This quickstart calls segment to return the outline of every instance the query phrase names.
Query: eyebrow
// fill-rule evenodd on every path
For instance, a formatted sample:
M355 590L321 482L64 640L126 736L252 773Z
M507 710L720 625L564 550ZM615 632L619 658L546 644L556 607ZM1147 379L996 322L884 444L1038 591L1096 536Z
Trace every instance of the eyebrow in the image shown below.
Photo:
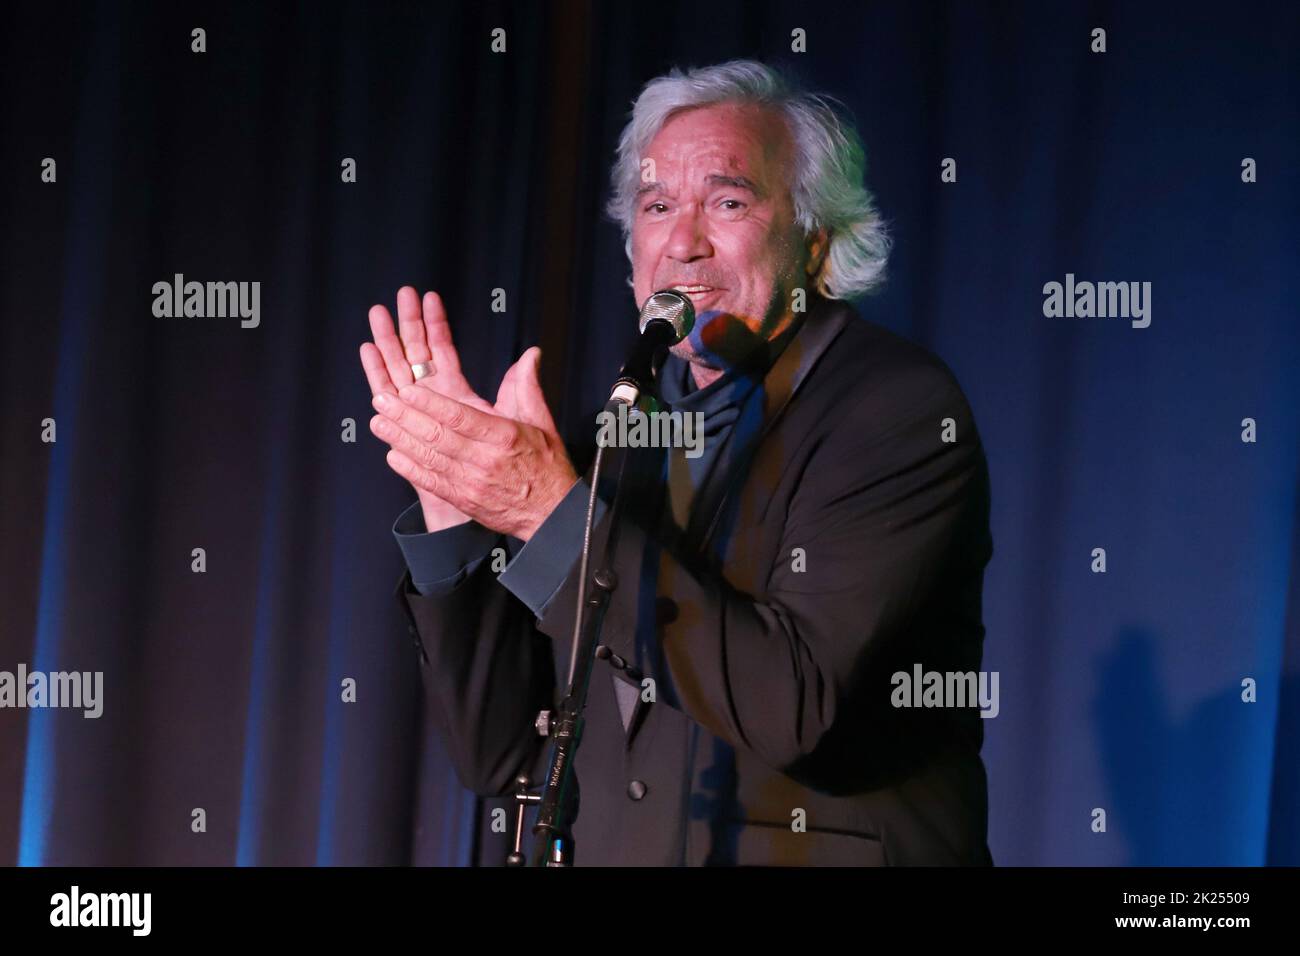
M764 194L753 181L746 177L720 174L710 174L704 179L707 184L713 186L727 186L746 190L757 198L762 198ZM665 191L662 183L656 181L643 184L636 192L634 198L638 199L648 193Z

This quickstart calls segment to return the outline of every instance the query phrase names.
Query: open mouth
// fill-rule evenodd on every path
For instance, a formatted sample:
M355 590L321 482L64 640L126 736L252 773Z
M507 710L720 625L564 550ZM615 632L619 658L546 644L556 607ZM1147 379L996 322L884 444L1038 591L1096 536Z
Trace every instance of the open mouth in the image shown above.
M707 300L725 290L718 289L714 287L705 285L679 285L671 287L675 291L688 297L697 306L703 301Z

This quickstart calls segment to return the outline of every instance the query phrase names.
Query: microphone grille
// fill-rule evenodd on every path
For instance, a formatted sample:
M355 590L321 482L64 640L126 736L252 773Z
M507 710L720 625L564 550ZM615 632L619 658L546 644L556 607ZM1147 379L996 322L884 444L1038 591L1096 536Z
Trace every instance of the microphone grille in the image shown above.
M695 318L694 306L686 296L672 290L664 290L652 294L645 302L640 312L639 331L644 332L649 322L656 320L663 320L670 323L676 334L676 341L680 341L688 335L693 327Z

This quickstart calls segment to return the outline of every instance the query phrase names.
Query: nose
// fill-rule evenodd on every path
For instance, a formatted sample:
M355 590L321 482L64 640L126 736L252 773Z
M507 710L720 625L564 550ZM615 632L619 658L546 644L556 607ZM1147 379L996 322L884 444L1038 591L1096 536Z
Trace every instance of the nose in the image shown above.
M690 203L681 205L673 224L665 251L668 256L676 261L687 262L712 255L712 247L708 240L705 217L701 214L699 204Z

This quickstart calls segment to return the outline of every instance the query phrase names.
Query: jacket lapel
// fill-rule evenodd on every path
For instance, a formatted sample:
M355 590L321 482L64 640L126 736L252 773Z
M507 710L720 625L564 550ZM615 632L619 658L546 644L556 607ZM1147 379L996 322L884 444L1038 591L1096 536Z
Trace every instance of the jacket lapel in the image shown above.
M852 308L845 303L818 297L804 324L778 358L763 380L763 421L759 434L742 453L733 456L726 472L710 483L697 507L692 510L691 522L694 529L706 529L698 539L701 547L707 546L717 532L719 520L726 504L739 486L750 480L761 480L761 476L746 474L750 461L777 423L781 415L812 369L853 315Z
M725 473L712 478L700 493L703 497L691 508L691 529L706 529L696 545L702 549L708 546L717 532L719 520L727 503L740 485L752 480L761 480L761 476L745 473L750 461L777 423L782 413L821 357L855 314L852 305L815 296L813 307L805 318L804 323L778 357L763 381L763 422L757 437L743 453L733 456ZM626 733L626 747L630 748L633 740L643 724L650 705L638 696ZM684 540L693 544L697 539L687 533ZM742 481L735 481L737 476L744 476Z

